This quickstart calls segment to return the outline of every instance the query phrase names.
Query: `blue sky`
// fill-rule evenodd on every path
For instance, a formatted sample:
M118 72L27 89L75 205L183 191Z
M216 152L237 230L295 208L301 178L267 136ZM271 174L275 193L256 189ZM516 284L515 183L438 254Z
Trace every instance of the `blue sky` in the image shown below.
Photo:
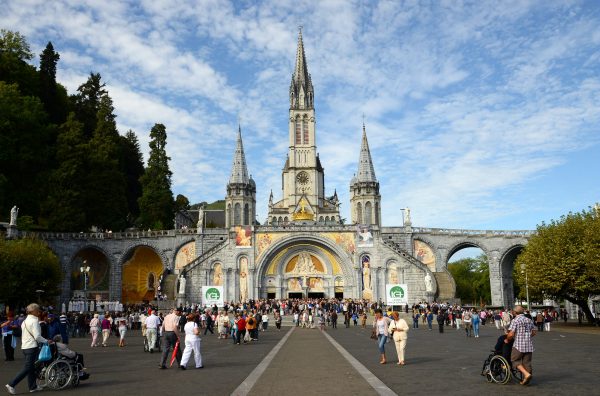
M550 1L270 1L83 1L7 0L0 9L0 27L22 32L37 55L50 40L60 55L58 78L72 94L91 72L100 72L114 101L120 133L133 129L139 137L146 155L150 127L158 121L167 127L174 193L184 194L193 202L222 200L230 171L239 116L249 170L257 184L258 221L265 220L269 193L272 189L277 200L281 195L280 177L288 147L288 92L296 48L298 28L302 24L307 59L315 90L318 150L325 170L327 195L338 189L343 217L349 219L349 182L357 167L363 114L377 177L381 183L383 225L402 225L400 208L410 207L414 226L483 229L532 229L541 222L589 207L600 199L600 1Z

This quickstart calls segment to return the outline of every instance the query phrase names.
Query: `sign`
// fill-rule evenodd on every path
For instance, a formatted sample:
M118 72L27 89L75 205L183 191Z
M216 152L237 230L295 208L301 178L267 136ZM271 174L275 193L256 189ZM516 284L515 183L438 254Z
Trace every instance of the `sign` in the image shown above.
M202 286L202 304L205 306L211 306L216 304L219 308L224 306L224 299L223 286Z
M389 306L401 305L408 304L408 300L407 285L405 284L386 284L386 304Z

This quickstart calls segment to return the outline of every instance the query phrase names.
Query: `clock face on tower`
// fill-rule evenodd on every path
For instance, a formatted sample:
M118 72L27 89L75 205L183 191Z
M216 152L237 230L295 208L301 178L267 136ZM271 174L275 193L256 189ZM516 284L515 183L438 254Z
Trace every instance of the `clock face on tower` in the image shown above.
M303 172L298 173L296 177L296 180L299 184L304 185L308 184L309 180L309 176L306 172L302 171Z

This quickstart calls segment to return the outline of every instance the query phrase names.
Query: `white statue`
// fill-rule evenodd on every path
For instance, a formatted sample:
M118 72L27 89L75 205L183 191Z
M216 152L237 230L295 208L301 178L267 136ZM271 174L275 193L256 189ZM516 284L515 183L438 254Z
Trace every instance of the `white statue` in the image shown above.
M371 281L370 264L370 260L366 257L364 258L363 259L363 267L362 272L363 270L363 277L364 289L362 290L371 290Z
M186 285L187 281L183 274L181 275L179 279L179 287L178 294L185 294Z
M426 292L433 292L433 285L432 278L429 272L426 272L425 278L425 282Z
M11 210L10 217L10 226L16 226L17 224L17 220L19 208L15 205Z
M248 260L245 256L240 259L240 301L245 302L248 298Z
M198 229L202 229L204 226L204 212L203 208L200 208L199 211L199 215L198 219L197 226Z
M404 217L403 220L405 226L410 226L411 224L411 220L410 209L407 207L406 207L403 212Z

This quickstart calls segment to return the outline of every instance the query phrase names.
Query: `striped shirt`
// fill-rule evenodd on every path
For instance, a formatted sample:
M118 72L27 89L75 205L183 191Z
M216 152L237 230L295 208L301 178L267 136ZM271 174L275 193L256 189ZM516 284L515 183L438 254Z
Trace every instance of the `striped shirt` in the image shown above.
M519 351L523 353L532 352L534 351L533 343L531 339L532 332L535 328L533 321L522 314L516 317L511 323L509 327L509 331L514 331L514 342L513 347Z

